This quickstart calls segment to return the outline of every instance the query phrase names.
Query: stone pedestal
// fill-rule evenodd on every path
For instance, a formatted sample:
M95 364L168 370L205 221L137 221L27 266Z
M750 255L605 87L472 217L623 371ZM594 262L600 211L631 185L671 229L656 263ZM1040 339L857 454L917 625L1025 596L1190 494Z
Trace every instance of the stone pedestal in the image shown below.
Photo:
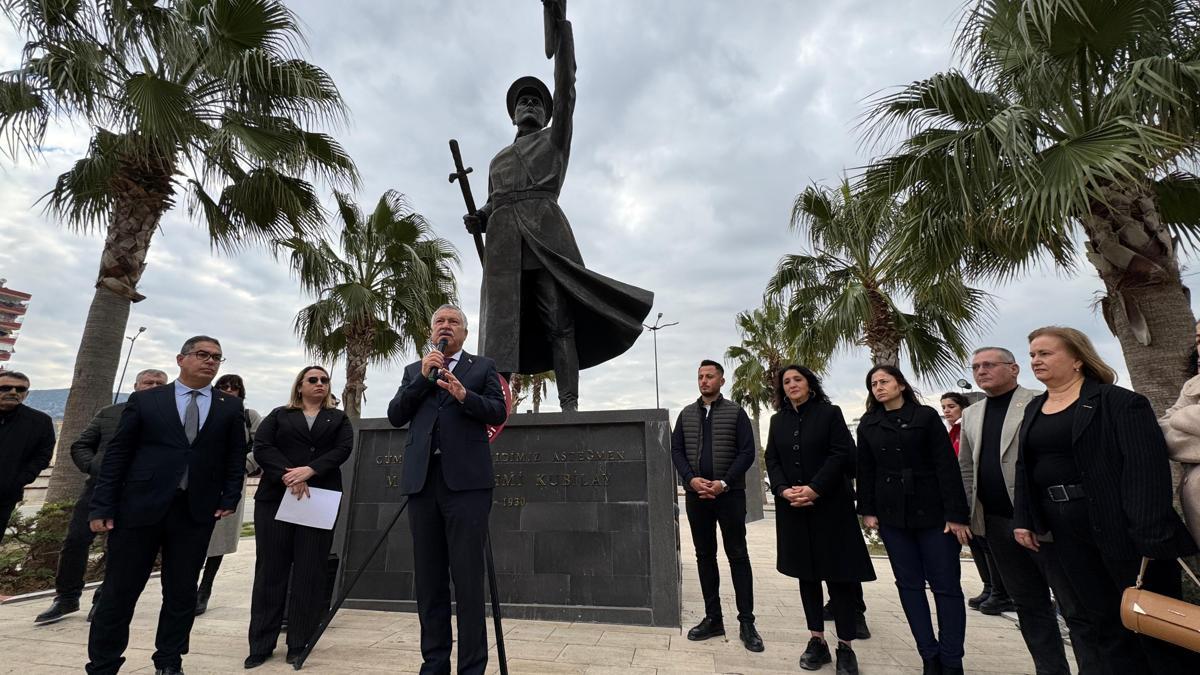
M506 618L583 621L678 627L680 623L680 568L677 507L666 410L515 414L492 447L496 478L490 530L501 602ZM358 426L357 441L343 506L344 533L339 588L353 576L400 507L399 480L406 430L393 428L384 420L362 420ZM412 542L407 517L403 515L345 602L348 607L414 612Z

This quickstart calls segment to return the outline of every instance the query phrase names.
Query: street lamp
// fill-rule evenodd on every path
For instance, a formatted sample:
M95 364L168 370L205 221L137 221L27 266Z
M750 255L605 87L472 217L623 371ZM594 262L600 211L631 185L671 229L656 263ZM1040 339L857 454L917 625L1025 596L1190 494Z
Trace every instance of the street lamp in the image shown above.
M661 407L659 397L659 380L657 350L657 332L661 329L677 325L680 322L675 322L664 324L660 324L663 317L663 313L659 311L654 326L644 324L645 328L652 332L654 344L655 383L656 391L656 409Z
M138 332L131 336L124 338L130 341L129 347L116 392L114 395L113 404L117 403L130 358L133 350L134 344L140 335L148 329L144 326L138 328Z

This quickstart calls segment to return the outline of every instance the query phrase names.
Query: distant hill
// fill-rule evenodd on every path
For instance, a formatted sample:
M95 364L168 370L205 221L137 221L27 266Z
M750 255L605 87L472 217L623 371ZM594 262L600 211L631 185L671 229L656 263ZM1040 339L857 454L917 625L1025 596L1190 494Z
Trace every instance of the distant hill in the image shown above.
M46 413L52 417L55 422L61 422L64 416L69 389L31 390L25 402L30 407ZM128 396L122 393L119 400L125 400Z

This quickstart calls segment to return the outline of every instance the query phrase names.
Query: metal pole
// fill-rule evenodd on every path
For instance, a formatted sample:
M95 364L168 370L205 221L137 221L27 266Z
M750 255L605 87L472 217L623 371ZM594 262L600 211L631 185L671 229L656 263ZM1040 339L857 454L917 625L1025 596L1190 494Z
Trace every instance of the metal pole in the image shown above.
M117 404L127 369L136 340L148 328L144 327L139 327L138 332L134 335L126 338L130 343L125 362L123 367L117 389L114 395L113 404Z
M654 347L654 358L656 401L656 409L661 408L659 390L659 379L657 349L657 332L662 329L672 326L678 325L679 321L666 324L660 324L663 317L663 313L659 311L654 326L643 324L646 329L652 332Z

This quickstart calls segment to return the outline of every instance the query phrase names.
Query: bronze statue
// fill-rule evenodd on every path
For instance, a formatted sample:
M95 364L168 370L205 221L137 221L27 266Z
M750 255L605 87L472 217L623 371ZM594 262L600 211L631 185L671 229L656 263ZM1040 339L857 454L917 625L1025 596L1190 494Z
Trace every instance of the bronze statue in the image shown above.
M557 203L569 159L575 98L575 56L571 23L565 17L565 0L543 0L547 57L554 60L554 94L535 76L517 78L507 92L507 108L517 132L514 142L494 156L489 168L488 203L463 218L470 233L487 233L478 352L495 360L499 372L533 374L554 369L562 411L578 409L578 371L604 362L625 352L635 341L652 306L653 293L595 273L585 267L568 220Z

